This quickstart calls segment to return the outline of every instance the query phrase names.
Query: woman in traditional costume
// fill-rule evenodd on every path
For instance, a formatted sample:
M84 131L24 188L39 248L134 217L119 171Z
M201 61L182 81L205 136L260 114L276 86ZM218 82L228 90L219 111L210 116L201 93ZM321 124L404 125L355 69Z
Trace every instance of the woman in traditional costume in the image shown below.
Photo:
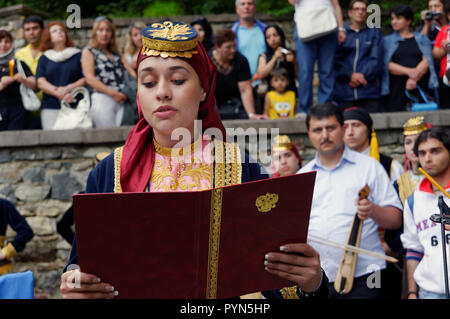
M197 33L193 27L179 22L166 21L162 23L155 23L142 30L143 47L139 55L137 64L138 74L137 102L139 110L140 120L130 133L124 146L120 147L99 163L89 176L86 189L86 193L127 192L197 191L267 178L257 163L249 163L247 155L241 153L237 144L225 142L226 133L215 104L214 94L216 70L203 46L197 42ZM318 253L308 244L286 244L281 252L268 252L264 266L268 272L297 283L296 286L268 293L268 297L295 296L304 292L322 292L322 296L327 294L327 278L321 270ZM110 284L101 282L96 275L79 272L80 285L77 289L68 283L73 274L70 270L62 275L61 293L64 298L113 298L118 294ZM73 245L69 264L77 264L76 238ZM202 120L202 132L196 135L196 120Z
M406 172L394 183L394 185L398 191L402 203L413 193L424 177L418 170L420 165L418 157L415 154L413 150L415 142L421 132L427 129L430 125L425 122L423 115L418 117L410 118L403 126L404 145L405 155L405 168Z
M274 137L274 142L272 148L272 173L273 177L287 176L295 174L302 166L302 159L300 154L294 142L290 140L289 136L285 135L278 135Z

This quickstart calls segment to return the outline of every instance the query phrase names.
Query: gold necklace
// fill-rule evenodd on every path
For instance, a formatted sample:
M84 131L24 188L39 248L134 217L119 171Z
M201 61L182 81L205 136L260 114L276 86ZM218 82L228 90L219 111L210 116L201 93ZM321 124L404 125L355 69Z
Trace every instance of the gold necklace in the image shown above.
M172 171L172 157L176 157L178 161L177 170L176 176L180 178L182 172L186 170L186 164L184 160L182 160L184 154L190 154L191 158L191 164L194 160L194 150L198 147L198 143L202 141L201 137L189 145L181 148L177 148L165 147L157 143L155 139L153 139L153 142L156 152L161 155L169 158L169 171Z

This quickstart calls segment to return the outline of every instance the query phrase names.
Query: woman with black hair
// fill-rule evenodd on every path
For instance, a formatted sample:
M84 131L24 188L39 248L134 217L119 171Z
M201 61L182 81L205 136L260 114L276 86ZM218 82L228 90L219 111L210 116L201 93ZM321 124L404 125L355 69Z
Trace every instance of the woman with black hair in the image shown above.
M435 72L430 40L426 36L421 33L411 31L411 25L413 18L413 10L407 5L401 5L391 9L392 27L394 32L384 38L384 70L382 80L382 96L386 96L385 111L391 112L402 111L406 111L409 100L405 92L415 90L419 87L426 93L434 96L434 91L438 86L438 80Z
M200 41L207 51L209 51L213 48L214 44L214 40L213 31L211 26L207 19L204 17L199 17L195 19L189 24L191 25L195 28L198 34L199 41Z
M289 85L287 89L293 91L297 94L297 89L295 84L295 80L297 76L297 71L298 67L294 51L286 49L286 40L284 32L278 25L270 25L265 29L266 52L259 56L257 72L260 79L267 79L269 86L268 91L272 90L270 83L270 72L275 68L285 68L289 74Z

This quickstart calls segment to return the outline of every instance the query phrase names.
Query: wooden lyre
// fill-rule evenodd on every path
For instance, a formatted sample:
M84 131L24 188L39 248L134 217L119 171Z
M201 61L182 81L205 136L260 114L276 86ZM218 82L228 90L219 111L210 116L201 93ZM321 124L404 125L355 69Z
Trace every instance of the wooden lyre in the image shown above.
M358 254L357 252L345 249L338 269L338 270L334 285L335 290L340 294L348 294L352 290ZM357 214L355 214L347 241L347 245L359 247L361 237L362 229L363 222L359 218ZM364 199L368 197L370 193L370 189L368 185L366 185L358 192L359 200Z

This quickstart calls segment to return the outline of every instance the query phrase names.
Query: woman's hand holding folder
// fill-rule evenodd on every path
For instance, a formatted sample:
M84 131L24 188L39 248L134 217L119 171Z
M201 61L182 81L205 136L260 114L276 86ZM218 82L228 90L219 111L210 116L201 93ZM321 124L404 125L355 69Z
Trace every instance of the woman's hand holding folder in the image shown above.
M320 265L320 259L319 254L312 246L302 243L296 243L292 244L287 244L280 247L280 252L271 252L266 254L265 263L266 269L268 272L296 283L301 290L306 293L311 293L316 291L320 286L322 278L322 271Z
M77 269L68 271L62 274L60 290L64 299L110 299L116 297L118 294L114 287L106 283L101 282L100 278L94 275L81 272Z

